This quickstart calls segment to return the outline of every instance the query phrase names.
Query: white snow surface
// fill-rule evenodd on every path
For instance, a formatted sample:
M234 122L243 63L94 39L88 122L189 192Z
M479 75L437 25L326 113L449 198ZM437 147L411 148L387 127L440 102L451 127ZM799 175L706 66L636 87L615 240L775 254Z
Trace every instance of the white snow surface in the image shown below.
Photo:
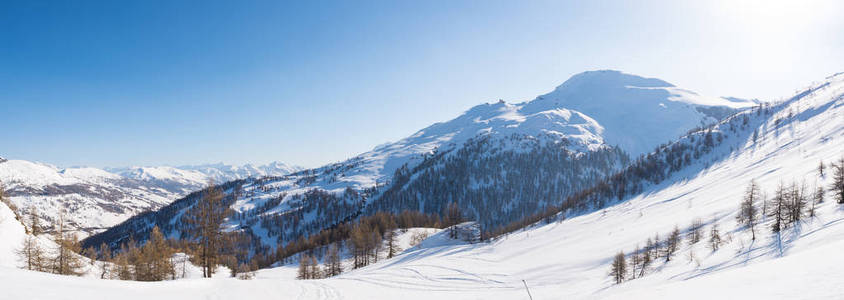
M9 207L3 203L0 203L0 267L5 268L14 268L19 265L15 252L21 244L26 235L24 227L19 221L15 219L15 215Z

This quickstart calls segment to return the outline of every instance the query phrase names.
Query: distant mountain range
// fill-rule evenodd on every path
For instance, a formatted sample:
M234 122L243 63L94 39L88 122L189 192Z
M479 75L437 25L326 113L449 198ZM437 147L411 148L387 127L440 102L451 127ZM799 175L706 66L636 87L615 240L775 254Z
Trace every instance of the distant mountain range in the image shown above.
M268 164L255 166L251 164L239 165L230 165L221 163L197 165L188 165L176 167L163 166L147 167L106 168L107 171L129 179L136 180L152 186L161 187L171 191L177 191L183 194L196 190L207 185L209 180L218 183L222 183L238 179L253 177L258 178L266 176L279 176L303 170L302 167L294 166L279 162L273 162Z
M48 164L21 160L12 160L0 159L0 180L4 185L12 203L16 205L20 213L27 215L32 206L37 209L42 218L42 224L49 225L57 218L61 209L66 210L66 220L72 228L78 230L84 235L97 232L120 222L140 212L157 209L191 192L206 186L210 180L221 182L250 177L277 176L300 170L302 168L278 162L260 166L247 165L239 166L220 164L174 167L140 167L100 169L87 167L59 168Z

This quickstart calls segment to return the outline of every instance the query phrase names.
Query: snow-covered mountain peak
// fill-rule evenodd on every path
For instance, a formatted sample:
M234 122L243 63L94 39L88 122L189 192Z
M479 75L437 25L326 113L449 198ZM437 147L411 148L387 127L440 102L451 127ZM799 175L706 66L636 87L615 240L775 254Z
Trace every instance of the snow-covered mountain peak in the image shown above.
M562 92L586 89L602 89L623 88L628 86L643 87L675 87L674 85L660 79L654 78L648 78L636 75L630 74L615 70L598 70L594 71L587 71L574 75L554 90Z
M665 100L701 106L719 106L733 108L743 108L755 105L757 101L734 98L713 97L701 95L692 91L678 87L668 82L654 78L648 78L613 70L601 70L597 71L589 71L574 75L548 94L538 97L534 104L535 109L559 106L576 109L575 106L582 107L588 103L596 106L622 104L637 105L658 105Z
M591 117L605 129L601 134L607 144L618 146L634 157L651 151L653 147L682 135L691 128L706 124L712 123L736 110L754 106L755 102L747 100L705 96L675 86L663 80L638 76L610 70L585 72L575 75L551 92L524 103L520 111L524 114L532 114L562 108L576 111Z

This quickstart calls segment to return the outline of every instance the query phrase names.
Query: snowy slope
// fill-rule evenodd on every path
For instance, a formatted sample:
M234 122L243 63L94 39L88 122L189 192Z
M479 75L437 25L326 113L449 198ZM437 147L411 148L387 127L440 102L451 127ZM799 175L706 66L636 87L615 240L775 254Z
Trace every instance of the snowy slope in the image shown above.
M19 221L15 219L15 216L11 209L4 203L0 203L0 242L0 268L16 268L19 264L15 252L24 239L26 235L24 226Z
M818 206L818 217L809 218L777 235L769 233L770 219L759 225L756 241L751 241L749 232L736 224L735 218L739 202L749 181L755 179L768 194L782 181L804 181L811 187L830 184L830 177L819 177L815 170L819 161L830 162L844 156L844 76L839 75L773 108L772 115L747 112L750 128L732 133L711 152L660 184L647 187L645 191L600 211L572 216L563 222L540 225L505 236L486 244L457 244L435 243L405 251L402 255L330 279L309 281L294 281L291 273L283 269L262 271L257 280L241 281L231 279L197 280L157 283L100 281L58 277L15 270L0 270L0 282L13 282L8 296L32 298L31 289L37 289L51 282L51 287L35 297L58 299L82 298L103 299L118 297L190 299L246 297L251 298L345 299L527 299L526 284L534 299L708 299L715 298L786 299L832 299L844 294L840 283L844 276L838 269L844 262L840 250L844 245L844 208L830 200ZM612 256L619 250L629 252L658 232L663 238L676 225L684 228L695 218L702 218L705 232L716 223L726 241L719 251L708 250L703 242L693 245L683 243L672 262L657 261L642 278L615 285L607 275ZM754 142L752 131L758 131L759 136ZM125 296L127 288L138 292ZM728 130L724 124L714 130Z

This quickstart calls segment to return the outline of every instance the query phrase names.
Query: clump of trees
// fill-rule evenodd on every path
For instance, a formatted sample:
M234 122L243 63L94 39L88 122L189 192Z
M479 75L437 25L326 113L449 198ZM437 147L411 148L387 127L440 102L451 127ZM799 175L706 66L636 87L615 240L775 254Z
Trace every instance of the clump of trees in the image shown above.
M769 215L773 220L771 227L772 232L777 233L794 223L800 221L803 216L806 215L806 210L808 198L807 189L805 183L800 185L795 182L788 186L781 182L778 186L771 201L770 205L772 209L769 211Z
M830 191L834 194L834 198L838 204L844 204L844 156L835 163L831 164L833 171L833 181L829 187Z
M754 179L749 185L741 202L736 219L742 225L751 230L752 237L755 241L755 226L759 223L760 213L758 203L762 204L761 216L770 217L770 227L772 232L777 233L791 225L800 221L806 216L813 217L817 216L816 206L824 202L825 196L825 191L822 186L817 186L814 191L810 190L805 182L800 183L793 181L789 184L780 181L770 200L766 200Z
M449 236L453 239L458 239L458 229L456 225L460 223L465 219L457 203L451 201L448 205L444 214L443 225L448 227L449 232Z
M33 210L30 214L29 232L34 233L25 239L18 253L26 269L69 275L82 275L86 261L80 253L88 257L90 265L89 272L98 272L100 278L145 281L158 281L185 276L187 260L173 256L178 252L188 253L193 262L202 268L204 277L210 277L221 264L232 270L232 275L244 279L250 278L253 271L258 269L257 262L250 260L247 250L250 242L247 235L236 233L225 233L219 230L221 225L229 214L228 206L223 201L223 194L218 186L210 184L209 188L203 190L201 199L185 213L188 218L187 224L191 234L187 239L177 240L167 239L164 233L158 226L154 226L148 231L146 240L142 243L138 243L130 236L129 240L115 247L102 243L98 249L90 246L83 251L76 235L67 233L65 229L63 214L60 214L53 237L57 249L51 252L42 249L36 236L41 232L37 211Z
M761 192L759 187L755 180L752 180L747 189L740 205L739 212L736 217L738 223L744 225L751 230L753 240L755 240L755 228L758 221L758 216L759 214L757 206L757 202L765 200L761 198Z
M381 234L382 230L374 224L369 224L369 222L364 222L358 224L352 228L350 235L349 241L347 245L354 258L354 267L355 269L377 262L381 248L383 235Z
M722 240L720 232L717 225L713 219L713 223L711 227L710 234L709 243L709 247L712 251L716 251L719 250L722 243Z
M671 232L666 240L666 244L664 250L664 254L666 262L670 261L677 251L681 242L681 238L679 229L676 225L672 232Z
M64 275L82 275L81 269L84 265L83 258L79 254L81 251L81 246L77 237L76 234L66 232L63 213L60 213L58 220L56 224L57 229L53 236L53 240L56 244L55 256L53 260L53 265L54 273Z
M112 279L146 281L159 281L171 279L182 278L186 276L186 267L189 260L200 266L205 261L202 257L203 248L192 242L167 239L157 226L152 229L149 239L141 245L131 239L114 252L106 244L102 244L98 251L91 248L85 252L92 251L96 253L95 257L100 261L100 277L104 279ZM219 244L222 250L216 252L218 264L207 266L206 270L211 269L210 274L213 275L215 270L221 265L227 267L231 272L230 276L242 279L251 279L258 268L257 264L254 260L240 259L233 255L230 249L235 243L232 239L233 235L224 235ZM189 257L175 255L180 252L186 253Z
M22 268L35 271L48 272L50 271L50 267L47 263L47 255L36 237L32 235L27 235L24 240L20 248L16 249L16 253L18 257L23 263Z
M824 161L820 161L818 166L817 167L818 176L823 178L824 176L825 178L825 164L822 162Z
M210 188L205 190L205 194L202 200L197 202L192 210L188 213L188 223L191 227L190 233L192 238L196 241L197 250L194 256L203 272L203 277L210 278L216 270L216 266L221 262L220 251L223 241L223 234L220 230L220 227L224 221L229 211L228 206L223 203L223 192L211 182L209 182Z
M392 258L396 255L402 251L402 250L399 244L398 237L396 230L389 230L385 233L384 240L386 243L385 247L387 252L387 259Z
M617 284L619 284L623 282L626 276L627 270L627 265L625 255L622 250L616 254L613 260L610 273L610 276L612 276Z
M334 276L339 275L343 272L343 269L341 261L340 250L336 244L332 244L329 248L328 253L325 259L324 266L324 271L325 277L330 277Z
M416 212L406 211L398 215L382 212L369 217L363 216L356 222L347 224L342 223L333 228L321 231L307 239L302 238L278 249L279 260L284 261L291 256L299 255L299 279L314 279L335 276L343 272L340 254L343 244L352 258L352 268L357 269L376 262L383 258L391 258L399 253L401 249L398 243L397 231L413 227L443 228L447 224L451 224L460 219L453 219L446 224L437 214L426 215ZM323 261L323 270L314 269L320 257Z
M616 283L620 283L627 279L631 280L644 276L651 265L658 259L663 258L665 263L669 263L679 250L683 240L679 227L675 226L665 240L661 240L658 232L655 236L646 240L644 248L640 248L637 244L635 251L631 252L628 259L622 251L615 255L610 270L610 274ZM697 243L693 240L701 240L703 235L703 226L700 219L694 219L686 233L686 236L690 244Z
M322 278L316 258L313 256L304 253L300 255L299 267L297 274L297 279L307 280L308 279L318 279Z
M340 254L340 249L336 244L332 244L329 248L327 253L324 257L323 266L321 269L315 256L304 253L300 254L299 266L297 274L297 279L305 280L325 278L341 274L343 271Z
M170 277L175 277L175 271L171 258L174 253L172 248L167 244L163 235L157 227L154 227L150 239L140 250L134 260L135 279L141 281L160 281Z
M693 220L687 231L687 235L686 239L687 239L690 245L698 243L702 239L703 233L702 229L703 227L701 219L698 218Z
M770 228L773 233L778 233L789 226L801 221L805 217L813 217L817 215L816 206L824 202L825 192L823 186L817 186L813 191L808 188L806 184L793 181L789 184L780 182L770 199L766 200L763 192L755 180L751 180L741 200L736 216L736 220L740 226L751 231L751 239L756 240L755 227L762 223L770 222ZM629 264L623 252L617 253L612 262L610 274L618 284L627 279L633 279L644 276L645 272L655 258L664 257L666 262L670 261L678 249L680 238L680 232L676 225L665 240L661 242L659 234L646 240L645 247L641 249L637 246L635 251L629 254ZM844 157L838 161L829 164L833 174L833 182L830 186L830 190L836 195L836 201L844 197ZM709 229L709 238L706 246L713 251L718 251L725 242L729 242L730 236L726 239L722 236L715 219ZM700 241L703 237L703 225L701 219L694 219L686 231L686 240L692 245ZM819 176L824 176L824 166L822 162L817 169ZM618 273L626 268L630 270L630 274ZM761 219L762 216L770 217L767 221ZM695 256L690 252L689 257ZM761 212L759 206L762 205Z
M81 248L78 238L75 234L67 232L65 225L63 211L61 211L55 224L55 231L52 236L55 245L55 249L44 249L39 241L38 236L31 234L27 235L21 245L16 251L18 258L23 263L22 268L35 271L48 272L64 275L82 275L85 264L83 256L80 256ZM32 228L39 228L37 221L34 221ZM35 217L30 216L33 220L37 220L37 212ZM35 233L41 233L36 230ZM30 233L34 232L30 229Z
M683 240L683 233L676 225L668 234L666 239L662 240L658 232L651 238L647 238L642 249L637 245L633 251L626 255L621 251L614 256L610 268L610 275L617 284L627 280L631 280L645 276L647 272L658 259L663 259L663 263L669 263L678 253ZM704 224L700 218L694 218L685 232L685 239L689 245L688 253L689 261L696 261L693 251L693 245L703 240L705 235ZM728 241L722 235L714 219L708 231L709 235L705 245L713 251L718 251L723 244Z
M158 227L154 227L151 234L151 238L142 246L138 246L134 239L122 246L121 251L114 253L104 244L99 248L99 258L107 262L101 265L101 278L111 278L125 280L150 281L158 281L176 278L176 264L173 259L176 249L171 245L173 242L166 239Z

